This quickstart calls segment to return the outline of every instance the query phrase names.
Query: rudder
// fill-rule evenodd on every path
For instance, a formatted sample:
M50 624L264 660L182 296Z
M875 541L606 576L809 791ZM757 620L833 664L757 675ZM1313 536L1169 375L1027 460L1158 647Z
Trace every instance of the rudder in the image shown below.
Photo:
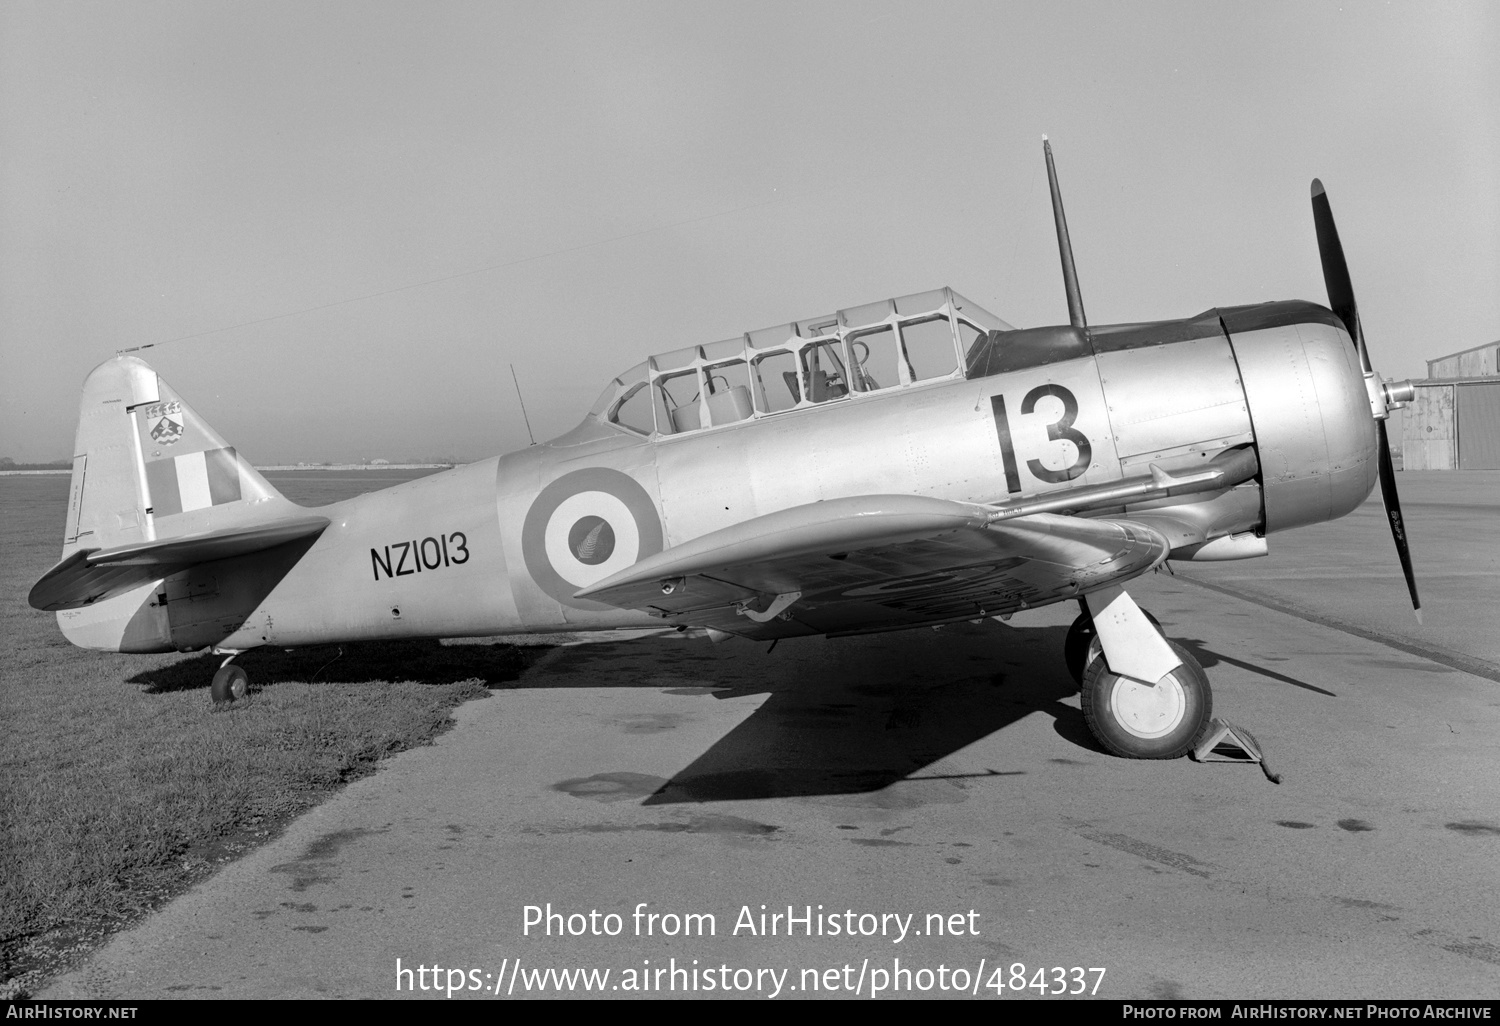
M83 647L123 651L163 651L212 643L187 630L201 611L167 615L174 576L180 585L198 565L269 550L294 542L312 543L330 521L285 499L143 361L122 355L95 368L84 381L62 559L36 582L27 598L34 608L57 612L59 625L68 639ZM226 622L246 610L217 617Z
M95 368L84 381L63 550L64 558L80 548L109 550L123 546L184 537L276 519L298 508L285 499L142 360L122 355Z

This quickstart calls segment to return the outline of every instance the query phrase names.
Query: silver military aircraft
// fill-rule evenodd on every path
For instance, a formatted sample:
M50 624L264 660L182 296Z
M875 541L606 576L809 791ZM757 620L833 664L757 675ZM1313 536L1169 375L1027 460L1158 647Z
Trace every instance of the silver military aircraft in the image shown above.
M288 502L142 360L124 354L95 368L84 382L62 560L32 587L30 604L55 613L64 636L81 647L124 652L209 651L226 656L210 687L215 703L243 698L249 682L233 657L257 646L670 626L719 639L843 636L975 620L1070 599L1082 608L1063 651L1096 739L1117 756L1170 759L1190 751L1210 723L1211 691L1201 666L1131 599L1128 582L1170 560L1233 560L1266 554L1268 534L1341 517L1362 503L1378 476L1414 606L1419 608L1385 433L1387 411L1411 399L1411 384L1383 382L1372 372L1337 231L1321 183L1312 182L1314 219L1331 309L1298 300L1216 309L1182 320L1095 326L1086 323L1049 143L1044 145L1071 324L1018 330L948 288L886 300L654 356L611 379L581 425L553 441L313 510Z

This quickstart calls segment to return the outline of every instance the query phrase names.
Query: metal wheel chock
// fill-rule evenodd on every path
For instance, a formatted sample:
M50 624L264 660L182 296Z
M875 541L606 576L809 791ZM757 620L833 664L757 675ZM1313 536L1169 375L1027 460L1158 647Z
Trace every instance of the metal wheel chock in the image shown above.
M1190 755L1194 760L1201 763L1212 762L1224 762L1258 764L1272 783L1280 784L1283 776L1272 771L1266 761L1258 743L1250 731L1216 717L1211 719L1201 741Z

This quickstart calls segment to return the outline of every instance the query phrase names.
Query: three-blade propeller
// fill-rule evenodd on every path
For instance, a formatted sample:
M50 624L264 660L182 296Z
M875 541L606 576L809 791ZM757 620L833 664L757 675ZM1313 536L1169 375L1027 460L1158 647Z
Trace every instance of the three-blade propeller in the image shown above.
M1356 347L1363 372L1370 376L1372 368L1360 324L1356 302L1343 251L1326 192L1321 182L1314 178L1311 188L1312 204L1317 238L1330 308L1343 322ZM1379 479L1387 517L1418 622L1423 620L1396 483L1385 419L1378 419L1378 459Z

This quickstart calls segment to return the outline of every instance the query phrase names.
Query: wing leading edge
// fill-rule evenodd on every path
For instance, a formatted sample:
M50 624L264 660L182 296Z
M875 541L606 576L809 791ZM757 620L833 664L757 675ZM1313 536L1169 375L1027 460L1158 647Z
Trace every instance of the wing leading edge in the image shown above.
M854 496L813 503L762 516L674 546L577 593L577 597L647 612L679 625L708 627L752 638L875 632L997 615L1074 596L1139 574L1161 562L1173 546L1157 523L1163 519L1188 541L1205 542L1193 523L1176 523L1172 507L1143 510L1141 521L1120 515L1127 506L1179 498L1191 501L1219 494L1252 478L1259 471L1254 451L1246 447L1226 450L1194 472L1171 474L1151 465L1147 475L991 506L913 495Z

